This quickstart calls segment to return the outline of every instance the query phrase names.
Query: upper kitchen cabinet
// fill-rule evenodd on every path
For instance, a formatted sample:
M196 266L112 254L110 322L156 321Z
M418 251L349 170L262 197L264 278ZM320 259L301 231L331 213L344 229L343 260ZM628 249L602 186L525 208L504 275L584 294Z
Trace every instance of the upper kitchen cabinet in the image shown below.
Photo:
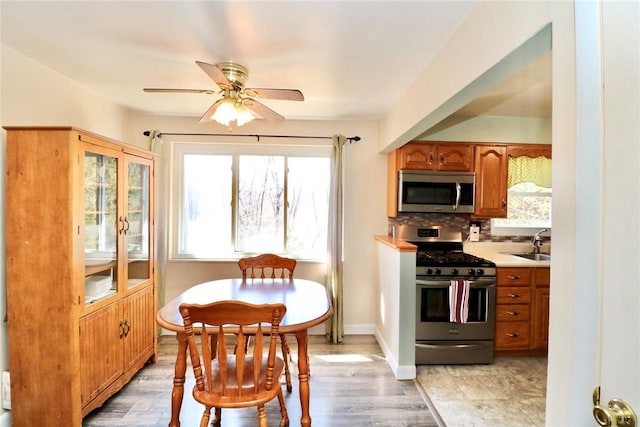
M528 157L533 158L541 157L552 158L552 146L549 144L513 144L508 146L508 157L517 157L524 156Z
M476 178L475 201L475 211L474 216L485 218L503 218L507 216L507 180L508 166L507 147L503 145L476 145L475 150L475 168Z
M397 202L398 198L398 170L461 171L473 171L473 144L467 143L445 143L413 141L388 154L387 205L387 217L396 217L398 212Z
M413 141L400 148L398 152L398 160L397 169L451 171L473 171L473 145L464 143L433 143L417 142Z
M155 322L156 302L154 262L154 154L89 132L69 127L6 127L6 246L7 314L12 403L12 420L15 425L41 425L43 420L59 420L65 425L81 425L83 417L123 387L146 363L155 361L157 353Z

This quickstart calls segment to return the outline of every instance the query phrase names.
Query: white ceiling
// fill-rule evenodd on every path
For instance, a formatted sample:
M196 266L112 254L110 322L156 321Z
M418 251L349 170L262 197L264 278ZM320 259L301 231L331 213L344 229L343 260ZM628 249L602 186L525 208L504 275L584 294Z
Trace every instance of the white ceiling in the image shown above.
M70 1L4 1L0 2L2 43L64 75L95 93L131 109L152 114L199 117L219 97L205 94L169 94L143 93L143 87L202 89L218 89L196 64L196 60L212 63L232 60L249 68L248 87L301 89L305 96L305 102L265 100L265 104L291 119L379 119L408 87L475 5L477 1L255 1L159 1Z

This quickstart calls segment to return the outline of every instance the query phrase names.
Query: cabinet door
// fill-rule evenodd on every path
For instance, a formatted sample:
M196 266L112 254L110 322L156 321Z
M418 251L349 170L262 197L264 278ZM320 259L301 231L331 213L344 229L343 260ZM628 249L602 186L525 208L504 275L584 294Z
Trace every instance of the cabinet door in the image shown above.
M475 149L476 194L476 201L475 216L489 218L503 218L507 216L507 181L508 165L507 150L505 146L489 146L477 145Z
M426 170L434 170L436 167L436 153L434 145L426 143L408 143L399 149L400 158L399 159L399 169Z
M124 242L123 259L125 283L128 289L150 283L153 266L151 261L152 257L152 207L153 207L151 182L152 176L152 164L151 160L130 155L125 156L126 174L124 193L124 212L122 216L123 227L122 232Z
M155 330L155 295L153 286L148 286L124 299L123 321L124 329L124 350L125 370L145 363L148 358L152 355L154 350Z
M446 171L472 171L474 158L473 153L473 145L469 144L455 143L457 144L437 144L437 170Z
M533 349L548 349L549 311L549 302L550 290L547 288L539 288L541 289L536 289L535 294L534 308L535 312L534 316L532 329L533 333Z
M120 303L118 302L102 308L80 319L79 323L80 327L79 333L80 351L80 365L81 399L83 407L121 376L123 372L123 351L122 338L124 330L121 324L121 316Z
M91 305L118 293L119 260L118 256L119 238L119 220L118 216L120 195L119 190L118 173L121 166L120 153L109 149L85 143L82 148L80 161L84 177L84 203L83 207L84 225L82 230L84 241L85 289L84 288L85 305Z

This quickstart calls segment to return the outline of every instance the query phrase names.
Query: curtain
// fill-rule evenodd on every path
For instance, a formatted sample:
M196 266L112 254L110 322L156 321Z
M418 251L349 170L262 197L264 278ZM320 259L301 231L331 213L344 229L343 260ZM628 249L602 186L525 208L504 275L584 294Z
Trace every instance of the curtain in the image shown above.
M164 145L163 141L160 137L160 132L156 130L150 132L149 137L149 149L158 154L155 163L155 174L156 178L155 187L155 246L156 250L155 269L157 274L156 293L157 307L162 307L165 303L166 279L166 272L168 256L168 238L167 233L169 229L168 224L168 213L169 176L168 164L169 154L169 147ZM161 335L161 327L158 326L158 335Z
M343 271L343 181L344 174L343 163L343 149L347 138L342 135L333 135L332 140L331 173L328 224L328 251L326 285L334 310L332 317L328 320L326 325L328 338L331 343L339 343L343 341L344 334L343 315L343 289L342 285Z
M543 156L532 158L525 156L510 157L508 161L508 187L523 182L532 182L541 187L551 188L551 159Z

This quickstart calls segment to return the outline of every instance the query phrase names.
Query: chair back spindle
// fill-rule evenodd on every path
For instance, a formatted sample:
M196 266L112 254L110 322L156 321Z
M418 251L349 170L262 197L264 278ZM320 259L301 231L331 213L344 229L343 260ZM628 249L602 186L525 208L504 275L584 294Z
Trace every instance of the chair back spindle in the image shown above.
M278 396L280 403L282 418L288 420L280 387L273 387L284 370L284 361L276 355L276 349L280 322L287 310L284 304L267 304L257 305L236 301L222 301L206 305L182 304L179 309L183 319L188 348L195 379L193 395L196 400L206 406L203 422L208 423L210 408L216 408L217 417L219 408L256 406L264 408L264 403ZM245 341L247 334L255 337L256 344L251 355L245 355L244 345L233 345ZM265 358L263 325L269 325L268 336L268 352ZM211 338L214 338L217 351L213 355ZM227 343L227 337L236 337L236 343ZM264 411L259 411L259 417L264 416ZM200 335L200 339L196 341L196 334ZM228 351L231 346L236 348L232 351Z
M297 263L296 259L283 257L273 254L262 254L254 257L242 258L237 262L242 273L243 279L252 278L270 278L274 279L278 278L283 279L288 278L293 280L293 274Z

